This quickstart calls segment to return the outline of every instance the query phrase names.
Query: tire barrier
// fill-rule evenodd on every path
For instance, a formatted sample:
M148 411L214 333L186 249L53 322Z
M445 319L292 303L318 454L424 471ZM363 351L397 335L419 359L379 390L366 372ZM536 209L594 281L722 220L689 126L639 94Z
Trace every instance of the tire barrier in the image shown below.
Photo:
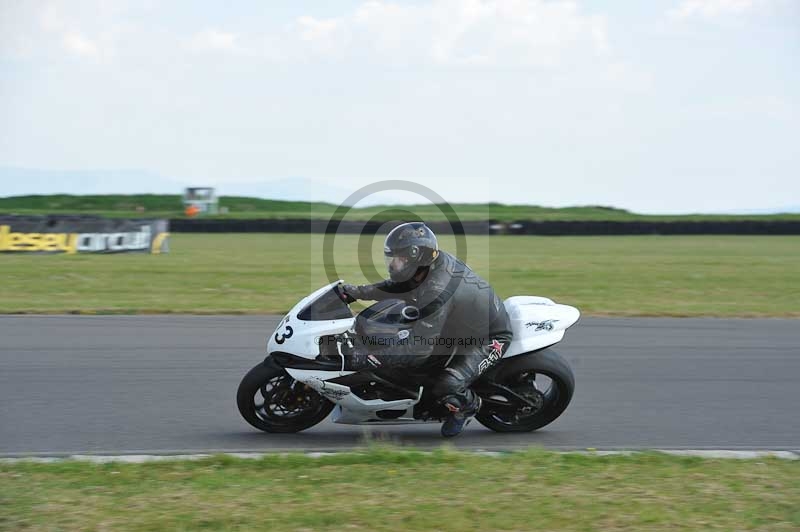
M564 221L542 222L522 221L512 225L518 226L513 234L544 235L574 235L578 236L617 235L778 235L800 235L800 220L772 221L740 220L742 221L676 221L672 222L646 221Z
M558 236L644 235L800 235L800 220L773 221L743 220L739 221L677 221L673 222L645 221L521 221L510 223L490 221L468 221L452 224L448 222L432 222L428 224L434 232L444 234L488 235L493 234ZM325 220L291 219L171 219L170 224L172 232L231 233L308 233L371 234L386 232L399 222L391 225L378 222L336 221L330 222Z
M326 233L349 234L375 234L381 232L386 232L400 222L389 224L378 222L344 221L310 220L299 219L293 220L260 219L240 220L200 219L171 219L170 224L172 232L233 233L248 233L252 232L273 233L311 233L322 234ZM428 224L434 232L445 234L490 234L490 222L469 222L459 223L439 222L432 222Z

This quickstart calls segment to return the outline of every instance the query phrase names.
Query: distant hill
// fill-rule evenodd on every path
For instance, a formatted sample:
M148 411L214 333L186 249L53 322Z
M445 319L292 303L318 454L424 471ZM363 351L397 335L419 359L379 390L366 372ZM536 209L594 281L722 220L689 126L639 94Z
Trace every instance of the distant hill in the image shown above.
M111 193L132 194L147 192L158 194L179 192L183 189L180 184L154 173L142 170L48 170L0 166L0 194L6 195L49 194L65 194L76 191L88 194L107 194Z
M0 198L0 214L92 214L115 217L156 217L177 218L184 217L180 195L139 194L135 195L61 195L31 195ZM616 208L597 206L583 206L558 208L490 203L486 204L449 204L460 220L493 220L507 222L526 220L615 221L648 220L654 221L727 220L770 220L787 219L800 220L800 214L738 215L693 214L689 215L643 215ZM322 219L328 219L335 214L337 206L331 203L274 200L240 196L221 196L219 205L228 209L228 213L216 218ZM409 219L409 212L429 221L448 219L436 205L374 206L351 209L345 218L355 220L388 220Z

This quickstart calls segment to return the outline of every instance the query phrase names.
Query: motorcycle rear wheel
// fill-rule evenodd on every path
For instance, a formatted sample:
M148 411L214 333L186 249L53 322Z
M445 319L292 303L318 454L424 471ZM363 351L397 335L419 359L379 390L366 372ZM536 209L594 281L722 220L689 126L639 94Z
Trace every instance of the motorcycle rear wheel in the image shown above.
M574 392L575 381L573 373L567 362L553 350L546 349L539 352L519 356L508 359L498 368L493 380L498 384L507 387L530 401L540 405L536 410L531 408L509 394L505 395L506 405L501 400L503 393L482 392L483 406L475 417L481 424L497 432L529 432L544 427L559 417L569 405ZM544 375L550 379L551 385L546 391L540 392L533 383L534 375Z
M270 433L295 433L309 428L324 420L332 410L335 405L304 384L296 381L282 368L269 359L251 369L242 380L237 391L237 406L244 419L255 428Z

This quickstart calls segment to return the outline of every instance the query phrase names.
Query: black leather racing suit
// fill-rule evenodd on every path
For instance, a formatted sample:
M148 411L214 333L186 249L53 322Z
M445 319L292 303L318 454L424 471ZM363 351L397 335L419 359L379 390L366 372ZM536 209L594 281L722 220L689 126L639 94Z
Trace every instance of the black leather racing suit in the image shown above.
M468 387L506 351L512 338L510 320L502 302L488 283L457 258L441 251L422 281L395 282L390 280L371 285L363 285L348 290L348 294L357 299L374 300L397 298L420 309L420 317L414 323L410 339L384 355L373 354L382 367L393 368L421 365L441 346L451 345L456 347L455 354L432 391L444 404L460 410L468 410L475 407L477 400Z

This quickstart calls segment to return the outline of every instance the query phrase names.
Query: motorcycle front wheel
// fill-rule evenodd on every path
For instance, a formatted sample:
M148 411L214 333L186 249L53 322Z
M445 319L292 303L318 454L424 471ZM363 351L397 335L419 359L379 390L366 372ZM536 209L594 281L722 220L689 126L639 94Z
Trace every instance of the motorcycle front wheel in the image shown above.
M271 360L271 358L251 369L242 380L237 391L237 405L241 414L248 423L259 430L272 433L292 433L301 431L316 425L327 417L333 408L334 404L303 383L295 381L286 371Z
M575 381L573 373L567 362L555 352L549 349L541 351L517 356L502 361L490 382L481 383L479 387L473 389L481 395L483 405L475 418L484 426L498 432L528 432L544 427L559 417L569 405L574 392Z

